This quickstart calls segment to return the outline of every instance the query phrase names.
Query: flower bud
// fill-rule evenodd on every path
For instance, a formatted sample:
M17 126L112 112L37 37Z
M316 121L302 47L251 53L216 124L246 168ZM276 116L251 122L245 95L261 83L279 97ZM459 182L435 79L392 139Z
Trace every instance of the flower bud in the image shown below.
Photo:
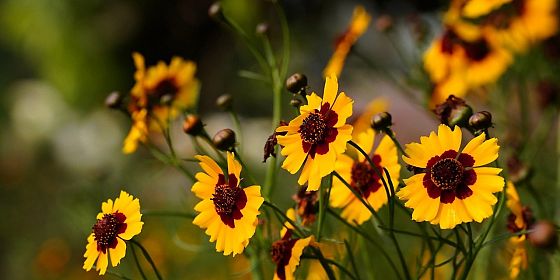
M286 88L287 88L289 92L297 94L298 93L305 92L305 88L307 87L308 81L306 76L300 73L296 73L292 75L286 80Z
M266 35L268 33L269 27L268 23L265 22L257 24L255 32L259 35Z
M472 115L469 119L469 126L475 130L479 131L483 131L486 130L492 126L492 116L490 112L486 111L481 111Z
M204 127L200 119L197 115L192 114L188 114L185 118L183 124L183 130L186 134L194 136L199 135L200 135L203 130Z
M232 107L233 98L232 97L230 94L223 94L216 99L216 105L221 109L225 111L227 111L231 109Z
M236 138L235 133L233 130L229 129L222 129L215 134L212 140L213 144L220 150L225 151L229 151L233 149L236 142Z
M533 225L530 229L533 231L528 234L528 239L532 245L538 248L547 249L551 249L555 248L557 244L558 238L556 231L556 226L549 221L539 221Z
M372 117L371 122L371 126L374 130L379 131L383 131L391 127L392 125L392 116L387 112L383 112L377 114Z
M456 125L461 127L465 127L468 125L468 121L471 116L473 112L471 107L462 99L454 96L455 95L451 95L442 103L437 105L433 111L436 115L440 121L440 123L445 124L451 127Z
M105 102L105 106L112 109L117 109L121 108L123 100L123 96L117 91L113 91L106 97Z
M215 19L219 19L223 17L222 10L222 8L220 2L215 2L209 7L208 14L211 18Z

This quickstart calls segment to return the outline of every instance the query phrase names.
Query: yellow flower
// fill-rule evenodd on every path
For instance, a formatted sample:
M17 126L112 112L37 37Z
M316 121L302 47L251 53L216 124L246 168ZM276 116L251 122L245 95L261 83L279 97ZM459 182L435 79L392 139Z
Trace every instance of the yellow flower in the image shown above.
M242 167L234 157L233 153L227 152L227 159L228 168L226 177L217 163L207 156L196 156L203 171L196 174L197 181L190 190L199 198L203 200L193 208L199 213L192 222L201 228L206 229L205 233L210 236L210 242L216 242L216 250L226 255L242 253L247 246L250 238L254 235L258 221L259 209L264 200L261 196L260 186L255 185L244 188L239 187L241 180L240 174Z
M353 16L347 30L337 39L334 52L323 72L323 76L326 77L333 75L339 77L343 67L346 58L351 48L367 29L371 20L371 15L367 13L363 6L356 6L353 12Z
M308 182L308 191L318 190L323 177L331 173L334 169L334 164L337 156L346 150L346 143L351 140L352 126L346 123L346 119L351 116L353 101L343 92L338 94L338 84L336 76L331 76L326 79L323 99L315 93L307 96L308 104L300 107L300 115L291 121L288 125L277 128L276 132L287 132L282 136L277 136L278 143L283 146L281 154L287 157L281 166L294 175L303 166L302 172L297 183L303 185Z
M120 195L114 202L110 199L101 206L102 211L97 216L97 222L94 224L92 232L87 239L86 251L84 255L86 259L82 268L88 271L91 269L97 259L96 268L100 275L105 274L110 259L113 267L117 266L126 253L126 244L125 240L129 240L134 236L141 232L143 224L141 217L139 200L134 198L126 192L121 191Z
M137 69L134 76L136 82L131 91L131 98L128 109L133 118L133 125L126 140L122 151L126 153L131 153L135 151L139 142L146 142L148 130L153 131L159 131L167 126L169 121L173 120L184 110L194 107L198 98L199 84L198 80L194 77L196 70L196 66L194 62L190 61L186 61L181 58L177 57L172 58L171 62L168 66L162 61L153 66L146 69L144 59L142 55L138 53L133 53L133 58ZM143 114L142 124L143 128L138 130L139 123L134 117L135 114Z
M508 181L506 190L507 200L506 204L512 213L508 217L508 222L507 226L509 231L513 233L528 229L533 221L532 220L532 213L530 209L523 206L515 187L511 181ZM528 264L527 257L527 251L525 247L525 241L527 236L524 234L518 236L514 236L509 239L510 247L512 247L513 251L509 269L510 275L510 279L516 279L522 270L526 269Z
M364 156L359 152L357 161L344 154L339 156L335 166L335 171L353 188L377 211L387 202L387 197L381 180L378 174L385 172L381 169L386 167L389 172L393 186L398 187L399 175L401 167L398 160L397 148L389 136L384 136L376 149L373 149L374 145L375 132L371 128L358 136L355 141L362 149L370 155L378 170L374 170ZM351 223L361 224L371 218L371 213L351 191L336 177L333 181L330 199L330 204L334 207L345 208L340 215ZM386 182L388 182L388 178L383 174Z
M481 16L486 15L504 5L504 4L512 2L512 0L469 0L465 1L461 0L462 1L452 1L454 2L461 3L462 15L468 18L476 18Z
M501 168L483 167L497 159L499 148L496 137L485 141L484 133L473 139L460 151L462 135L460 128L456 125L453 131L447 125L440 125L437 134L433 131L428 137L422 136L419 143L407 144L405 152L409 156L402 156L405 163L422 170L404 181L406 185L397 194L400 199L406 200L405 206L414 209L412 219L419 222L428 221L433 224L438 224L443 229L453 229L457 224L474 221L479 222L493 214L492 205L496 204L497 198L492 194L503 190L505 180L499 175Z
M438 104L442 102L451 94L463 98L469 89L481 86L495 82L507 69L514 59L507 49L501 47L496 37L491 33L483 33L479 27L461 22L457 22L447 26L442 36L434 40L424 55L424 67L435 85L431 103Z
M139 143L143 143L147 141L148 134L147 117L147 112L146 108L141 110L132 112L131 116L133 123L129 133L124 141L123 150L122 148L123 153L128 154L132 153L136 151Z
M501 9L489 15L483 23L488 33L493 33L500 41L505 46L517 52L524 52L531 46L557 33L558 29L557 0L521 0L514 1L507 6L507 9Z
M305 248L315 239L312 235L306 238L292 238L292 234L293 226L288 222L286 222L280 233L282 238L272 244L271 253L273 261L277 264L273 279L289 280L293 280L295 271L300 262L300 258ZM286 213L287 217L293 221L296 219L296 214L294 208L289 208Z

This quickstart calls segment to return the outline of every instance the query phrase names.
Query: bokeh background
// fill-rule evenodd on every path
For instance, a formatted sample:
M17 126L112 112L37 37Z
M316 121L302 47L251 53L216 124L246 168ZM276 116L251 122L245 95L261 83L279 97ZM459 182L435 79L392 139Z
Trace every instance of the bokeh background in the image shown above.
M134 68L131 53L136 50L144 55L149 66L160 60L168 61L175 55L195 61L198 65L197 76L202 84L199 110L210 134L232 125L228 115L219 111L214 104L217 96L227 92L234 97L234 107L242 119L243 140L241 148L255 170L262 171L262 148L271 130L272 91L266 85L239 77L238 70L258 70L249 52L229 31L209 17L207 12L212 0L165 1L141 0L89 1L4 0L0 2L0 211L3 215L0 225L0 279L95 279L99 277L95 272L86 273L82 268L86 240L102 202L116 197L122 188L140 199L142 209L184 211L190 210L195 202L190 191L191 183L172 168L164 166L143 149L131 155L122 155L121 144L131 124L123 114L103 107L104 99L111 90L126 92L132 87ZM376 18L382 14L392 15L396 30L390 39L373 25L355 47L376 62L381 71L397 72L410 65L419 65L422 50L438 30L439 1L404 0L384 1L282 0L292 33L290 73L301 72L308 76L312 90L322 92L322 71L332 53L336 37L345 30L355 4L362 4ZM151 253L162 272L170 279L219 279L248 277L248 262L242 258L225 258L215 251L202 231L186 219L163 217L144 217L145 227L139 238ZM341 88L356 100L356 112L374 98L382 97L391 109L402 142L407 142L429 132L437 121L420 106L407 98L395 84L368 70L363 62L350 55L340 80ZM279 46L280 28L271 3L260 0L224 0L221 5L247 32L253 32L258 23L267 22L272 43ZM182 136L178 122L173 133L177 149L183 154L192 156L193 150L187 137ZM296 187L293 177L287 184L288 191L275 191L279 205L287 205ZM138 277L134 264L129 257L115 270L134 278ZM425 29L420 40L412 21L421 21ZM290 94L284 96L286 116L294 110L289 105ZM392 46L399 43L404 58ZM419 98L424 93L416 89L415 93ZM264 173L256 175L262 180Z

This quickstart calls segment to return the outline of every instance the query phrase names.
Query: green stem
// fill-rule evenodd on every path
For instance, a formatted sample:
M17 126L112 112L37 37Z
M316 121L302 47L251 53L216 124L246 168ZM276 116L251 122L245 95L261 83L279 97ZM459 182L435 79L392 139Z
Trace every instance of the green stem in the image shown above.
M386 135L390 137L390 138L396 146L398 150L402 155L407 156L406 152L405 151L398 140L396 138L395 134L393 130L389 128L388 128L383 131Z
M276 212L278 214L286 221L292 226L299 236L305 236L305 235L302 229L280 209L277 206L270 202L266 200L264 200L263 205L264 205L270 208Z
M146 143L145 145L155 158L159 160L165 164L170 165L174 167L181 172L189 179L193 182L197 181L194 175L180 163L182 161L175 156L171 156L162 151L154 145L150 143Z
M356 279L359 280L360 278L358 270L353 254L350 246L347 240L345 239L344 238L344 242L348 257L350 261Z
M162 280L163 279L151 257L146 249L137 241L133 239L127 240L139 248L140 248L145 258L151 266L158 280Z
M321 241L322 234L322 230L324 225L324 221L326 209L328 208L329 204L330 195L332 187L332 174L327 177L323 179L324 184L320 189L320 194L318 219L317 242ZM324 189L327 188L327 190Z
M425 238L441 242L442 243L450 246L454 248L458 248L458 247L465 253L467 252L458 245L458 244L451 241L447 239L442 237L426 236L425 235L412 232L398 229L393 229L385 227L379 226L382 229L387 231L405 235L412 236L412 237Z
M115 272L107 271L106 270L106 274L109 275L114 276L120 279L127 280L132 280L132 279L125 276L121 274Z
M334 273L330 267L329 264L329 260L325 258L319 248L311 247L313 251L315 254L315 258L318 259L325 271L329 280L335 280L336 278L334 275Z
M251 184L258 184L257 180L254 178L247 165L246 165L238 151L234 148L233 151L239 161L242 166L245 173L249 178L249 179L251 182Z
M362 194L357 192L359 191L355 189L342 177L342 176L335 171L334 170L333 174L336 178L342 182L354 195L370 212L375 218L380 225L384 225L383 221L381 219L378 214L372 206L364 199Z
M237 142L239 143L243 143L243 136L240 122L239 118L237 114L234 110L228 110L233 122L234 126L237 136ZM241 146L240 147L241 149Z
M132 253L134 261L138 269L140 274L141 274L142 279L147 280L147 278L141 266L137 256L136 252L134 248L134 246L130 246Z

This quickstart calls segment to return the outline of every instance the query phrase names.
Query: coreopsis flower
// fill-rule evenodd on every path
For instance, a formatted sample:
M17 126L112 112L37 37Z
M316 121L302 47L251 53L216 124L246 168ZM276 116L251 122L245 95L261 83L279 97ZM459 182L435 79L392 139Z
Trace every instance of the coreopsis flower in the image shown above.
M531 46L554 35L558 30L557 0L519 0L497 1L503 2L498 9L487 15L482 18L481 24L486 32L491 33L505 46L517 52L524 52ZM475 18L467 13L467 5L462 9L462 14L466 17ZM481 1L468 1L467 4L471 2L483 2Z
M239 184L242 179L240 175L242 168L240 163L234 157L233 153L227 151L227 172L222 171L216 162L209 157L200 155L196 156L203 171L194 175L198 181L193 185L191 190L198 198L203 199L193 209L199 213L192 222L201 228L206 229L205 233L210 236L210 242L216 242L216 250L226 255L242 253L247 246L250 238L254 235L258 221L259 209L264 201L260 192L260 186L255 185L243 188Z
M318 202L318 196L317 191L306 191L306 187L302 187L296 194L292 196L292 197L296 203L297 214L301 219L303 225L307 226L313 223L316 219L316 215L318 212L319 203Z
M361 153L358 154L358 158L354 159L344 154L339 156L335 166L335 170L357 193L361 194L363 199L367 202L377 211L388 201L380 176L381 173L386 182L390 182L384 172L383 168L387 168L389 172L393 186L398 187L399 175L401 167L398 161L397 149L393 141L386 135L382 138L378 146L374 149L375 132L371 128L358 136L355 141L363 150L369 154L371 159L376 165L376 171ZM344 208L342 211L341 216L352 223L361 224L370 219L372 214L343 182L334 177L330 198L330 204L334 207Z
M293 280L295 271L300 262L300 258L305 248L315 239L312 235L306 238L293 238L292 235L293 226L287 222L286 222L281 231L281 239L276 241L272 244L271 251L272 260L276 263L276 267L273 279L288 280ZM286 214L291 220L295 220L295 209L289 208Z
M351 48L367 29L371 20L371 15L367 13L363 6L356 6L353 12L353 16L349 26L345 32L336 40L335 50L323 72L323 76L326 77L333 75L339 77L345 62L347 56Z
M533 223L532 213L530 209L523 206L515 187L512 182L508 181L506 191L507 199L506 204L511 213L508 217L508 223L507 225L509 232L516 233L523 230L527 230ZM518 236L514 236L509 239L509 244L513 251L509 269L510 275L510 279L516 279L521 271L527 268L528 261L527 260L527 252L525 244L527 237L526 233Z
M475 18L486 15L504 5L504 4L512 2L512 0L466 0L468 1L461 0L459 1L455 0L452 4L453 7L455 5L460 7L462 15L468 18Z
M419 222L428 221L432 224L437 224L443 229L452 229L458 224L474 221L479 222L493 214L492 206L498 201L494 193L502 191L504 186L504 179L498 175L503 169L490 167L482 167L497 159L499 148L496 137L486 141L484 133L472 139L462 150L460 149L462 137L461 129L456 125L452 131L448 126L441 124L438 129L438 133L433 132L427 137L420 137L420 143L407 144L405 150L407 156L403 156L403 161L420 171L405 181L406 186L396 193L400 199L406 200L405 206L413 208L412 219Z
M500 45L496 37L491 34L483 33L479 27L461 22L456 22L446 27L443 35L433 41L431 45L424 54L424 66L434 85L431 102L433 104L439 104L452 94L458 97L464 97L469 89L478 87L495 82L505 71L513 61L512 56L508 50Z
M196 70L196 66L194 62L184 60L178 57L172 58L171 62L168 66L161 60L157 65L146 68L143 56L138 53L133 53L133 57L136 68L134 77L136 82L131 91L130 100L128 107L129 111L133 117L133 125L125 142L123 149L123 153L131 153L135 151L139 142L146 142L148 131L159 131L167 126L169 121L174 120L183 111L194 106L198 98L199 84L198 80L194 77ZM143 114L144 116L141 122L147 129L138 129L140 121L134 118L134 114Z
M299 185L303 185L308 181L308 191L318 190L323 177L331 173L334 169L334 165L337 156L346 150L346 143L351 140L352 126L346 123L346 119L351 116L353 101L344 92L338 93L338 84L336 76L330 76L326 78L323 99L315 93L307 96L308 104L300 107L300 115L291 121L288 125L277 128L275 132L286 132L286 135L277 135L277 142L283 147L281 154L287 157L282 164L283 168L294 174L303 166L301 174L298 180Z
M87 239L86 251L84 255L86 259L82 268L88 271L95 265L100 275L104 275L109 264L109 257L113 267L117 266L126 253L126 244L125 240L129 240L141 232L143 224L141 217L139 200L121 190L120 196L114 202L110 198L107 202L103 202L101 207L102 211L97 216L97 221L92 228L92 232Z

